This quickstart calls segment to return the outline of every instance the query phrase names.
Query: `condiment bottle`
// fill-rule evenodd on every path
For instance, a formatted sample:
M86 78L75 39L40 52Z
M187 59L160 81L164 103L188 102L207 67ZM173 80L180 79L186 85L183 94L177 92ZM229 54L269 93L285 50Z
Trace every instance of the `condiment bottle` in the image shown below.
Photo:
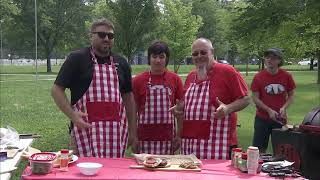
M239 160L238 167L241 172L245 172L246 174L247 170L247 153L246 152L242 152L241 156L241 160Z
M241 156L242 148L235 148L234 151L234 164L233 164L235 168L238 168L238 162L241 158Z
M231 166L234 166L235 160L235 148L232 148L231 155Z
M63 149L61 150L60 163L60 170L63 171L68 171L68 165L69 161L68 157L69 151L68 149Z
M257 173L260 173L262 169L262 164L265 162L263 160L259 160L258 163Z

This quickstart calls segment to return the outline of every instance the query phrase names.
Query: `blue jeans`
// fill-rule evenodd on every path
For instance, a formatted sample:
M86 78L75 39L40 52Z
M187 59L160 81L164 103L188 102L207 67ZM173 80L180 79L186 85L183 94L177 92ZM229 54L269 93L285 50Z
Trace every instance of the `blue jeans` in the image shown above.
M282 128L282 125L273 121L274 120L260 118L256 116L255 118L254 127L253 145L253 146L258 147L260 152L264 153L268 147L269 137L271 135L272 131L272 129L278 128Z

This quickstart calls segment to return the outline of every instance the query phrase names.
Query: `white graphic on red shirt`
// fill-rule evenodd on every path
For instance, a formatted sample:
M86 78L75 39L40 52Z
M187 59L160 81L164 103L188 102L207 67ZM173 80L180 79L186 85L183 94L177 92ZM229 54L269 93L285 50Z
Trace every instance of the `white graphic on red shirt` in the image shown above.
M265 89L267 93L267 94L274 95L280 94L285 91L285 89L283 85L279 84L270 84L266 86Z

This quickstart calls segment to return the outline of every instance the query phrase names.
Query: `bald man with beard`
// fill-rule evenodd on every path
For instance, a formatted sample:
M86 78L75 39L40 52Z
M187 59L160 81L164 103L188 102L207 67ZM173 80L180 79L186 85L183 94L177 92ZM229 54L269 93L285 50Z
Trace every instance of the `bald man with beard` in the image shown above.
M199 38L192 43L192 60L196 68L188 74L184 85L185 94L184 101L172 108L175 115L184 117L181 136L181 148L182 154L194 154L201 159L230 159L230 153L232 148L237 147L237 136L236 129L237 119L236 112L244 108L249 105L248 89L245 81L241 75L232 66L219 63L214 59L214 49L210 40L203 38Z

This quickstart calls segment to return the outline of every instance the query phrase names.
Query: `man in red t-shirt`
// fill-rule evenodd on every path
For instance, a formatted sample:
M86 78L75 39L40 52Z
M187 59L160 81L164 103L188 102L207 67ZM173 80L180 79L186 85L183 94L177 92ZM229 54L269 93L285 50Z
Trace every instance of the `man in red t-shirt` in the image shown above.
M248 90L244 79L231 65L221 64L214 60L214 50L210 40L203 38L199 38L192 43L192 59L196 69L189 73L186 80L184 88L185 88L184 105L177 105L173 110L175 114L182 114L184 118L183 123L181 137L182 141L181 146L181 150L182 154L194 154L201 159L229 159L230 155L231 149L237 145L236 128L237 121L236 112L246 107L249 103Z
M279 68L283 63L283 55L280 49L275 48L271 48L264 52L264 56L266 68L260 72L255 75L252 81L251 87L252 93L252 98L257 108L255 120L254 129L253 145L259 148L260 152L265 153L268 146L269 137L271 133L273 128L281 128L282 126L287 124L287 109L289 105L293 102L294 96L295 83L293 79L291 74L290 74L284 70Z

